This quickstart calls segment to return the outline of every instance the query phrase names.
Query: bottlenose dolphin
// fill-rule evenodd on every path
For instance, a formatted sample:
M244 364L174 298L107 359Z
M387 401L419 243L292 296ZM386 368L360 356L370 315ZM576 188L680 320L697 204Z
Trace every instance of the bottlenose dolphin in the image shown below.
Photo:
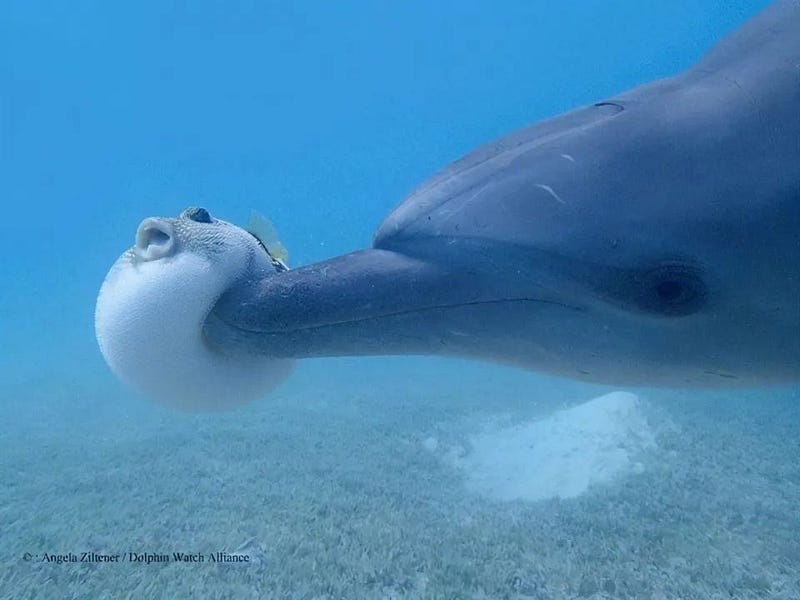
M504 363L578 379L622 385L745 386L800 380L800 1L779 0L715 46L691 69L534 125L500 139L453 163L412 193L380 225L371 248L293 270L237 276L217 300L204 308L203 341L215 352L226 356L253 355L277 360L332 355L418 354L459 356ZM159 220L149 219L147 228L158 229Z

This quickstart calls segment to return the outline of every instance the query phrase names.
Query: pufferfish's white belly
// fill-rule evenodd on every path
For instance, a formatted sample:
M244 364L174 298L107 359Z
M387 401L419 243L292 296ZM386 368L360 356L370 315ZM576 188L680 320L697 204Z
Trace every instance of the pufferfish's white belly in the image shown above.
M208 347L203 338L202 327L211 307L228 284L225 265L212 265L196 254L183 253L154 262L136 262L127 252L113 265L101 287L96 306L95 329L101 352L114 373L123 381L146 396L165 405L186 410L217 410L233 408L264 396L288 377L293 369L293 361L248 355L227 355Z

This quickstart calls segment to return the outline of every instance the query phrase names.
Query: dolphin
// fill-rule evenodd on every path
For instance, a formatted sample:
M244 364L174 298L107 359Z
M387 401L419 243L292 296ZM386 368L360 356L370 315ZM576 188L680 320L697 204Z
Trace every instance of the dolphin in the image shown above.
M490 361L587 381L619 385L675 386L753 386L800 381L800 0L780 0L719 42L690 69L522 129L487 145L448 166L408 196L380 225L370 248L287 271L263 270L259 276L238 276L206 310L201 335L214 351L279 360L342 355L444 355ZM149 219L148 228L158 228L158 220Z

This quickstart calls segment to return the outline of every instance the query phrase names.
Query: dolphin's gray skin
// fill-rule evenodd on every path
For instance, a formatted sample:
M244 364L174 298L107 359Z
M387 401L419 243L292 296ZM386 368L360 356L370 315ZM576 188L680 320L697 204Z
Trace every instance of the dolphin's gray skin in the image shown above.
M473 357L596 382L680 386L709 385L756 385L800 380L800 0L778 1L721 42L690 70L540 123L489 144L446 168L408 197L379 227L372 248L255 281L239 281L219 300L205 326L206 340L215 346L277 357L388 354L429 354Z

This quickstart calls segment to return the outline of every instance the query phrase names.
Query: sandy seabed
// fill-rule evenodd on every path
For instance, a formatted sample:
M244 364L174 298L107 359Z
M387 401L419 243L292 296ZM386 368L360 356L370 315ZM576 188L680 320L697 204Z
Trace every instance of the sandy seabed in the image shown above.
M187 415L148 405L106 379L50 378L2 391L0 443L0 598L253 598L332 599L374 598L661 599L800 598L800 389L747 392L689 392L637 390L636 410L625 438L602 437L608 457L586 464L579 429L542 429L544 422L610 390L455 362L339 360L302 365L292 380L269 398L233 413ZM565 462L538 481L553 463L541 445L522 441L521 432L534 432L543 440L578 439L559 453ZM46 562L44 554L120 554L120 562ZM170 561L130 562L128 553L167 555ZM173 552L202 554L204 562L175 562ZM247 556L247 563L210 561L218 553ZM576 463L588 470L583 478L560 477L577 471ZM547 481L568 482L541 494ZM527 461L520 447L534 452Z

